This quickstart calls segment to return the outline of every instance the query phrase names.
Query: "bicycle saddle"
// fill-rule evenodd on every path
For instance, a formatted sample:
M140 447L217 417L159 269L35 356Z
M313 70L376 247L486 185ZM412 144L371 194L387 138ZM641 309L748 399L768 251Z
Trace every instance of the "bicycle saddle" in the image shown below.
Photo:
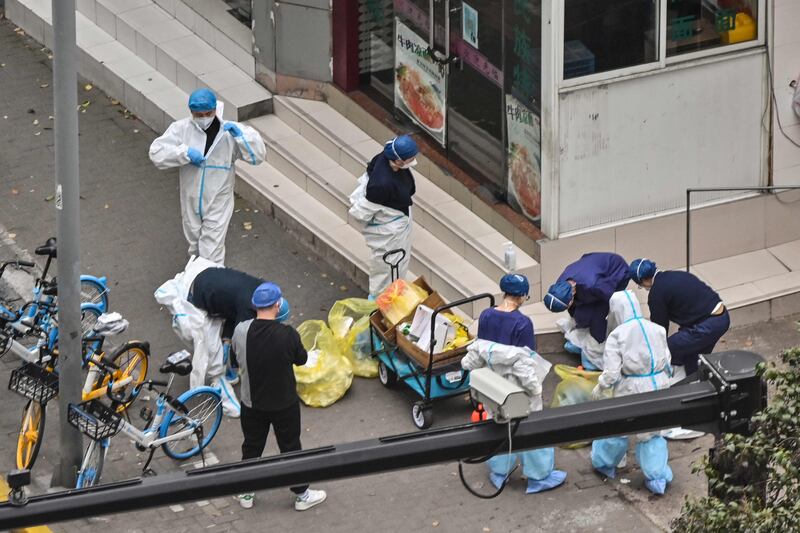
M173 373L182 376L190 374L192 370L191 354L189 354L185 349L168 356L166 362L159 367L159 372L163 374Z
M51 282L44 286L42 290L42 294L48 296L57 296L58 292L58 286L55 277Z
M43 246L40 246L35 249L35 254L42 256L48 256L52 258L57 258L57 242L55 237L50 237Z

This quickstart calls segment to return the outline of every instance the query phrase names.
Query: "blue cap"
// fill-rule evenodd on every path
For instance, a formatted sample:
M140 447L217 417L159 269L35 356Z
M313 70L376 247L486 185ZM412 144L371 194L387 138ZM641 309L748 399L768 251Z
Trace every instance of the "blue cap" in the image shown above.
M417 144L411 136L407 135L401 135L386 143L384 147L384 155L390 160L406 160L416 156L419 150Z
M276 318L279 322L283 322L289 318L291 311L290 307L287 300L285 298L281 298L281 302L278 314Z
M543 300L543 302L548 309L553 312L562 312L568 309L572 301L573 297L572 287L570 283L566 281L559 281L552 285L549 289Z
M642 259L637 259L632 262L629 267L629 273L632 280L637 284L641 284L643 280L649 279L655 276L657 270L657 266L654 262L646 258L640 258Z
M256 288L253 294L251 302L253 306L257 309L271 307L282 298L282 293L279 286L271 282L264 282Z
M216 110L217 99L214 93L210 89L202 88L194 91L190 94L188 105L191 111L203 112L207 111Z
M525 276L518 274L505 274L500 281L500 289L506 294L514 296L525 296L529 294L529 281Z

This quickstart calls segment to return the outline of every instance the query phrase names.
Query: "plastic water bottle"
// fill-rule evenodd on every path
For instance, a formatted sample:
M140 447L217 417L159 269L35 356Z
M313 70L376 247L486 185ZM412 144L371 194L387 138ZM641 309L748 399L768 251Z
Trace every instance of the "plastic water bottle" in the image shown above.
M515 247L511 241L504 243L505 250L504 251L504 263L507 271L510 272L516 270L516 251Z

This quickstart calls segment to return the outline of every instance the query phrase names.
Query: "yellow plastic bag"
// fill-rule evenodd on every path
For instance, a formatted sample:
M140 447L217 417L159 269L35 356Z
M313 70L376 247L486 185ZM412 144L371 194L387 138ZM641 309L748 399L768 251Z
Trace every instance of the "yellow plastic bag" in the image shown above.
M306 365L293 367L297 383L297 391L300 398L306 405L314 407L325 407L337 401L346 393L352 383L353 373L349 360L341 353L340 346L324 321L316 320L311 320L302 323L298 328L301 340L309 355Z
M551 405L554 408L562 406L573 405L586 402L591 400L592 391L597 384L601 372L581 370L575 367L562 364L558 364L553 367L555 372L562 380L556 387ZM587 446L590 442L583 442L561 446L567 449L574 449Z
M370 313L376 309L375 302L359 298L349 298L335 302L329 313L328 324L335 338L340 345L341 352L349 361L356 376L368 378L376 378L378 371L378 361L371 356L369 321Z
M376 304L391 327L393 327L405 317L411 314L416 308L428 295L425 290L415 284L402 279L399 279L394 282L381 293L376 300Z
M452 322L456 327L456 334L454 339L445 345L443 351L449 351L463 346L467 344L472 340L469 334L468 328L464 323L462 317L449 313L441 313Z

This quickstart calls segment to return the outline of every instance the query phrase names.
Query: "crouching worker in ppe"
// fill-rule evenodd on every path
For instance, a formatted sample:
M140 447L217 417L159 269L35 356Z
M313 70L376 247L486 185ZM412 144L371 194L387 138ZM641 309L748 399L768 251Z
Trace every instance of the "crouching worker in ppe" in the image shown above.
M679 330L671 335L667 339L674 369L672 384L698 371L699 355L712 353L718 341L730 327L730 317L726 307L717 293L693 274L683 271L660 271L653 261L643 258L634 260L630 266L630 275L634 282L648 290L648 302L651 320L668 330L670 321L679 325ZM662 433L666 438L680 440L702 437L703 432L681 428L673 428Z
M223 265L225 261L225 238L234 207L234 184L235 174L234 163L239 157L253 166L265 161L266 147L259 133L251 127L237 122L225 121L221 118L222 112L217 110L217 98L211 90L204 88L194 91L190 96L188 104L192 116L173 122L162 136L152 142L149 152L150 159L158 169L179 168L180 196L183 230L189 246L188 255L197 255Z
M255 318L256 311L251 302L253 293L265 280L261 279L231 268L209 268L199 273L194 279L189 295L190 302L198 308L207 312L209 316L224 319L221 335L223 340L224 362L227 366L225 377L232 386L239 382L237 359L230 348L230 342L235 328L239 323ZM278 318L281 321L289 315L289 306L287 300L283 299L283 307Z
M191 298L191 288L196 279L207 271L226 271L220 265L200 257L192 257L183 271L161 285L154 293L156 301L166 307L172 315L172 326L175 333L192 351L192 371L189 377L190 387L195 388L205 384L208 379L212 386L219 389L222 399L223 412L230 417L238 417L240 413L240 405L231 384L224 379L225 372L224 349L221 337L223 326L223 319L212 316L205 310L195 305Z
M667 346L666 330L661 326L643 318L639 304L632 292L627 290L616 293L611 297L609 318L620 324L609 335L605 343L603 371L592 394L593 399L631 395L659 390L670 387L670 352ZM636 435L636 457L645 478L645 486L653 493L659 495L664 494L667 484L673 480L673 474L668 464L668 449L666 440L658 433L642 433ZM594 441L592 445L591 458L593 467L606 476L612 478L616 476L616 469L624 459L628 448L628 437L613 437Z
M383 260L383 255L389 250L402 249L407 253L399 264L399 276L404 278L410 261L412 220L411 215L412 198L415 193L415 182L410 168L416 165L416 156L419 150L416 143L409 135L402 135L386 143L383 151L374 157L367 166L366 173L359 178L359 185L350 197L350 215L364 224L362 232L370 251L369 274L369 297L374 300L391 282L390 268Z
M278 446L281 453L301 450L301 414L293 365L305 365L308 356L297 331L291 326L281 323L281 313L286 310L280 287L271 282L264 282L253 292L251 302L257 316L236 326L233 337L233 346L238 356L242 371L241 386L242 413L240 421L244 439L242 445L242 460L260 457L264 450L270 427L274 428ZM294 504L296 510L301 511L309 509L323 502L326 498L325 491L309 489L307 484L290 488L295 495ZM251 508L254 503L254 493L245 493L237 496L242 508Z
M542 380L550 366L533 349L533 325L530 319L518 310L528 298L529 283L526 277L518 274L508 274L501 279L500 287L504 294L501 306L484 310L479 317L478 340L471 344L467 354L461 361L462 369L471 370L487 366L494 372L524 389L531 399L531 411L542 411ZM564 483L567 473L555 469L555 452L553 447L494 456L488 461L490 482L499 490L505 485L519 458L523 468L523 474L527 479L527 493L536 493L555 488ZM536 371L545 368L540 378Z
M587 370L602 370L603 358L603 344L607 335L609 303L612 294L625 289L630 279L627 264L620 255L612 253L586 253L577 261L567 266L555 284L551 286L543 299L545 306L553 312L569 311L570 318L558 319L557 324L564 334L566 342L564 346L566 351L580 355L583 367Z

